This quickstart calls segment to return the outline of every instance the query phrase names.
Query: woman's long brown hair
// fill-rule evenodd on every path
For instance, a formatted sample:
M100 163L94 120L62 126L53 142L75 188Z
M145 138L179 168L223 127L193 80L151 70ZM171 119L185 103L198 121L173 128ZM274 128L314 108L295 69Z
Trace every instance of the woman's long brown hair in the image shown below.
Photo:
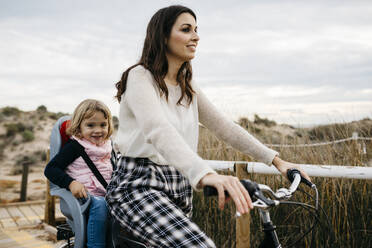
M139 62L130 67L123 73L120 81L116 83L117 92L116 97L120 103L122 94L126 91L127 80L130 70L138 65L142 65L143 67L151 72L160 90L161 96L163 93L168 101L168 89L164 80L164 78L168 71L168 64L166 56L166 47L165 42L170 36L171 30L178 16L183 13L189 13L196 19L195 13L189 8L179 5L174 5L158 10L152 17L148 25L141 58L140 58ZM182 64L178 72L176 80L180 84L182 95L176 104L181 104L182 99L186 96L188 104L192 103L194 91L191 86L192 72L192 65L187 61Z

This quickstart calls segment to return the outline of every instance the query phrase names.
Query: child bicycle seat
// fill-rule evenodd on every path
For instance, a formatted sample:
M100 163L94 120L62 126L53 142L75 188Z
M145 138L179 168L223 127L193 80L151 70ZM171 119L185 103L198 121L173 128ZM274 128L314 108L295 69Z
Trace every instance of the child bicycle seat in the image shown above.
M88 198L83 201L78 200L73 196L71 192L54 184L50 182L50 194L53 196L58 196L60 199L60 207L61 211L66 218L68 224L71 228L75 236L74 241L74 248L83 248L86 242L86 227L87 223L86 214L89 210L89 206L91 199L88 193ZM66 130L67 124L70 120L70 116L64 116L59 118L55 124L52 129L50 140L50 157L51 159L59 152L62 147L67 141L69 137L66 134ZM58 231L68 233L65 227Z
M86 216L89 211L89 206L91 201L89 193L87 199L78 199L74 197L70 191L60 187L50 182L50 194L53 196L58 196L60 199L60 207L61 211L67 220L67 224L61 225L57 227L58 232L57 237L58 240L64 239L68 240L68 244L70 244L69 239L74 236L73 248L84 248L86 245L86 232L87 220ZM116 221L111 219L111 224L108 224L107 247L112 248L146 248L146 246L128 234L122 232L120 224ZM66 130L71 117L69 116L63 116L57 120L52 129L50 140L50 158L52 159L68 141L70 137L66 134ZM116 161L118 158L113 149L111 159L114 170L116 166Z

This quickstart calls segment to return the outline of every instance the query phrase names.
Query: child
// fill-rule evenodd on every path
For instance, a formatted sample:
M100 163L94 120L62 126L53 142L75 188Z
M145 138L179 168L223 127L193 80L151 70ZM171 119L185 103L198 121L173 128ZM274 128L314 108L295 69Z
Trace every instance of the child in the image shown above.
M104 197L106 193L106 190L85 162L76 146L83 148L98 170L105 180L109 183L112 173L112 166L110 161L112 148L110 138L113 131L112 118L110 111L106 105L97 100L87 99L80 103L75 110L66 132L71 138L62 148L58 154L47 164L44 174L51 182L61 187L68 189L77 198L86 198L88 191L91 196L91 201L87 226L87 247L105 247L107 216L108 211Z

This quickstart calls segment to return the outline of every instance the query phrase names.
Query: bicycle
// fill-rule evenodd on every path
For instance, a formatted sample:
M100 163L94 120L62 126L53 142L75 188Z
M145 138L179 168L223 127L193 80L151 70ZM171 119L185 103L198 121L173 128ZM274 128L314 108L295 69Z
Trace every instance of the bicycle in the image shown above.
M296 169L291 169L287 171L287 178L291 181L291 185L287 188L281 188L274 192L269 186L251 181L247 179L240 181L247 190L253 202L253 206L258 209L261 221L263 225L264 237L259 246L259 248L283 248L280 242L276 231L276 227L271 220L269 211L280 204L294 204L314 211L314 224L295 242L291 246L295 245L308 234L310 233L317 223L319 223L319 195L315 184L312 183L301 176L300 172ZM310 187L315 193L315 207L306 203L301 202L287 201L291 198L298 188L301 182ZM204 189L204 196L207 197L218 195L217 190L211 186L206 186ZM236 216L238 217L241 215L237 212ZM228 198L228 194L225 190L225 194Z
M280 204L295 204L314 211L318 214L319 207L319 195L316 186L302 177L297 169L290 169L287 173L287 177L291 181L291 185L287 188L280 188L275 192L268 186L263 184L259 184L246 179L240 181L247 190L253 202L253 206L259 210L261 220L263 224L264 238L258 248L283 248L279 241L276 231L276 227L271 220L270 215L270 210ZM116 222L112 228L113 232L111 237L112 239L112 247L117 248L146 248L147 246L136 239L132 238L130 234L120 232L120 225ZM315 206L300 202L288 201L297 190L301 182L307 185L315 191ZM207 185L204 189L204 197L217 196L217 190L213 187ZM316 223L307 231L298 240L302 239L306 235L315 227ZM319 215L314 213L315 220L319 222ZM227 198L229 193L225 192ZM297 244L297 240L296 242L290 246ZM63 246L67 248L72 246ZM238 212L236 216L240 216ZM265 196L267 193L269 197Z

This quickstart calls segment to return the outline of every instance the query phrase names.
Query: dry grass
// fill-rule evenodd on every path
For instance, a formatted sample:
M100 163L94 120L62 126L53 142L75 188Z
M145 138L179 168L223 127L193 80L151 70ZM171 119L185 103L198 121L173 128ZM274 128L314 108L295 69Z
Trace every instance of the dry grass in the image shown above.
M372 247L372 194L371 181L322 178L312 178L319 190L321 199L320 203L326 214L330 223L330 228L327 224L327 219L323 213L320 219L321 225L315 228L313 247ZM372 145L371 141L361 142L352 141L344 143L316 147L298 148L285 148L277 149L283 159L297 163L366 166L372 159ZM351 137L352 132L358 131L359 136L372 137L372 121L367 119L362 121L353 123L322 126L310 129L293 129L293 135L281 135L277 132L273 132L261 126L257 126L245 120L245 127L264 143L300 144L326 141ZM208 235L215 240L217 247L235 247L235 227L234 208L231 203L225 212L218 211L215 200L206 199L200 194L195 194L194 201L194 219ZM294 240L287 240L290 233L297 234L296 238L312 224L312 215L300 209L284 205L272 211L272 220L276 224L279 237L284 242L284 247ZM250 158L230 148L221 142L206 129L200 128L199 153L204 159L237 161L242 160L248 161ZM251 246L256 248L262 236L258 211L254 210L251 215ZM266 184L275 189L287 184L286 180L279 176L252 175L251 180ZM310 247L312 235L307 235L306 239L293 247ZM299 193L294 199L305 202L311 202L310 198Z

